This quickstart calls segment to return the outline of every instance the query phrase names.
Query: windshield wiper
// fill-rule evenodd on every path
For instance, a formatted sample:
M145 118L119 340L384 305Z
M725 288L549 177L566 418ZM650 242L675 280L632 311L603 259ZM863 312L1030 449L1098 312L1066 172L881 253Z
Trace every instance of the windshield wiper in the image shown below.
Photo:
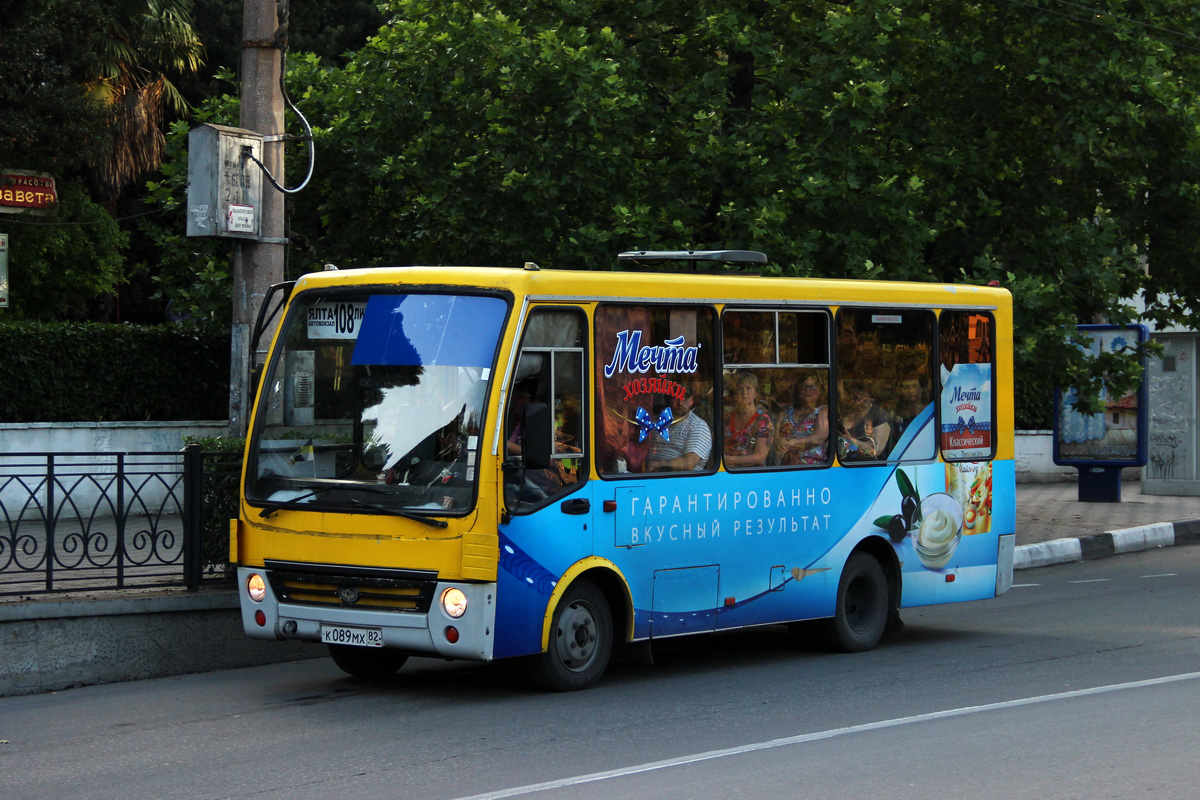
M289 499L275 503L264 508L260 512L260 517L266 518L277 511L296 507L305 503L308 499L340 487L330 486L324 486L315 488Z
M277 511L294 508L305 504L308 499L334 490L357 491L369 491L377 493L382 493L381 489L368 485L356 486L330 485L328 486L319 486L292 498L268 505L260 511L260 517L266 518Z
M349 501L351 504L364 507L387 514L400 517L425 524L432 527L443 528L449 527L446 521L383 506L369 503L352 497Z

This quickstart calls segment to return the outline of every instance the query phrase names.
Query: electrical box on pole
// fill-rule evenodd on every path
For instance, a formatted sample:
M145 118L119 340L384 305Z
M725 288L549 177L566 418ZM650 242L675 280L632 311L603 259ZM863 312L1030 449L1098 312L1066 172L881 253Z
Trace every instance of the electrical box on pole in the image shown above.
M186 235L190 237L217 237L256 241L262 241L263 174L259 164L263 159L263 135L250 130L217 125L205 124L191 130L189 134L187 213Z

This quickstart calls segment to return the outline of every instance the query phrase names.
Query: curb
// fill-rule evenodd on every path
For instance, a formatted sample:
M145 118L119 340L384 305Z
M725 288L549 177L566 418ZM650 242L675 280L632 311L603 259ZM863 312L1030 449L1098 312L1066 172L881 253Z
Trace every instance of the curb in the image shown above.
M1102 558L1119 554L1179 545L1200 543L1200 519L1168 523L1159 523L1080 537L1062 538L1036 544L1017 546L1014 553L1014 570L1025 569L1084 560Z

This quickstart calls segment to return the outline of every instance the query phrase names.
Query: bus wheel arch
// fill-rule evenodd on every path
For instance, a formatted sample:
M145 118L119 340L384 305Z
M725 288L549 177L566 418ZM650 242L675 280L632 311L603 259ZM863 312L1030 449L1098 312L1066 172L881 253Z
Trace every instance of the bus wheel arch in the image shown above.
M588 688L598 682L606 668L616 647L628 639L632 619L631 602L624 579L616 568L599 559L586 559L567 572L559 582L548 605L543 634L543 648L538 660L538 674L546 688L557 691L570 691Z
M866 539L852 551L843 566L838 584L834 616L821 621L818 630L821 640L829 649L841 652L860 652L872 649L886 631L899 628L900 569L893 549L880 539Z
M596 585L607 599L613 622L617 644L629 642L633 634L633 622L634 618L631 593L624 575L616 565L606 559L593 556L581 560L568 569L557 582L548 602L543 622L541 645L544 652L549 646L552 618L565 593L574 582L582 578Z
M592 581L585 577L573 581L563 593L551 616L550 640L547 647L538 658L538 674L544 686L552 691L574 691L589 688L599 681L608 665L613 649L614 630L612 614L608 599Z

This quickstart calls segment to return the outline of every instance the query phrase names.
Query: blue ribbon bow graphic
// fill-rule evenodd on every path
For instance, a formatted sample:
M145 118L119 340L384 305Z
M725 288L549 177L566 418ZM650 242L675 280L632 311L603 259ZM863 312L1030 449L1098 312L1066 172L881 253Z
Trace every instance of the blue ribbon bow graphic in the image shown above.
M672 420L672 412L669 407L664 409L655 421L643 407L638 407L635 414L636 422L640 425L639 442L643 442L652 430L658 431L665 440L669 441L669 434L668 427Z
M958 417L957 425L955 428L955 432L960 432L964 431L970 434L974 434L975 420L972 415L969 420L965 421L962 416Z

